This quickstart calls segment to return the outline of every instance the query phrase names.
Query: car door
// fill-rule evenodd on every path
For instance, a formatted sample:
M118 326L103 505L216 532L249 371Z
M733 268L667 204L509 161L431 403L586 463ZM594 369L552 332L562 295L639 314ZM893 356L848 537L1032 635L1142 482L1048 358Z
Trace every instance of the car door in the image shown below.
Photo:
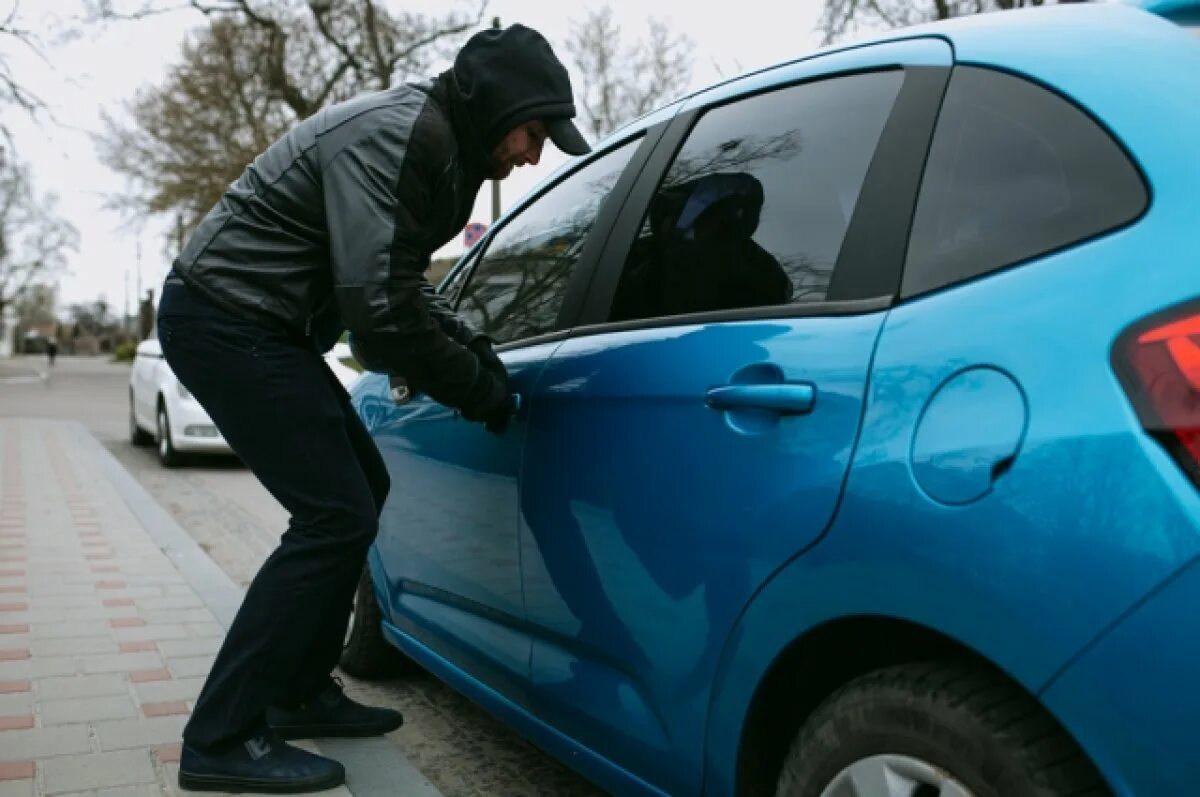
M407 402L375 401L370 427L391 475L392 488L382 516L377 548L388 582L392 623L456 667L521 703L528 672L529 636L523 631L524 607L520 581L517 512L517 477L527 425L519 413L504 434L493 434L419 393ZM528 393L545 361L561 341L573 291L575 313L599 248L591 242L612 223L602 218L606 201L645 138L641 136L596 156L547 189L493 232L481 254L450 275L445 287L459 301L458 311L496 343L510 373L512 388L519 394Z
M835 513L861 420L871 357L890 301L897 293L911 208L951 58L948 46L935 39L840 53L791 66L694 98L675 120L614 227L577 330L549 358L532 396L521 491L522 557L528 619L533 636L531 696L537 714L582 745L656 788L675 795L699 793L708 695L728 632L745 604L771 573L819 539Z

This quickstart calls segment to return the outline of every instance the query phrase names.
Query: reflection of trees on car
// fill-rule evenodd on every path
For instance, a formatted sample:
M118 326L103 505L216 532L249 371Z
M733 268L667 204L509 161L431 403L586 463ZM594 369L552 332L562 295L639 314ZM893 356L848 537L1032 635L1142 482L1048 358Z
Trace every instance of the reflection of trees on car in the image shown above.
M769 136L758 136L748 135L727 140L713 147L695 154L681 153L674 162L659 191L717 172L748 171L761 171L769 160L787 161L795 157L804 149L799 130L790 130Z
M544 220L536 219L531 222L518 217L498 235L480 265L487 270L487 279L480 282L464 297L461 309L482 329L499 341L515 340L541 334L554 326L571 269L578 260L588 233L593 225L600 205L612 190L621 173L615 170L584 183L583 192L590 200L564 210L562 215L547 226Z
M835 263L827 261L819 262L801 252L792 255L778 258L782 269L789 277L793 287L792 302L799 303L825 300L834 269Z

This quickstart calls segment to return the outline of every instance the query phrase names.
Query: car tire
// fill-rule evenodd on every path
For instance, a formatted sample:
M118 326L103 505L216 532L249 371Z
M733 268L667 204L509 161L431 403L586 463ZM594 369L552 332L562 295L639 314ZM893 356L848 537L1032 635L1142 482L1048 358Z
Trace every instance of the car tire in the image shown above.
M133 398L132 394L130 395L129 418L129 422L130 444L136 447L143 447L148 446L154 442L154 436L144 430L138 425L134 411Z
M882 669L856 679L821 703L803 726L788 752L777 785L775 797L888 797L887 780L913 784L904 793L918 795L970 795L974 797L1055 797L1068 794L1078 797L1103 797L1112 794L1088 758L1061 726L1028 694L994 671L962 662L929 662Z
M175 447L171 438L171 428L166 406L160 402L158 406L157 417L156 443L160 463L166 468L175 468L182 464L183 457Z
M355 593L353 610L347 630L339 665L344 672L354 677L364 679L378 679L397 675L413 667L414 663L388 642L381 631L382 614L375 595L368 570L364 568Z

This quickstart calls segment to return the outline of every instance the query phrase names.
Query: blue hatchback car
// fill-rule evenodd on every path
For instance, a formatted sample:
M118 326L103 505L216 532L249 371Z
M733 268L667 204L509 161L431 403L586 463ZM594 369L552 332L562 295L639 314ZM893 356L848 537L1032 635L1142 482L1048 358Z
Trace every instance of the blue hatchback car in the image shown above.
M1200 46L1195 5L1162 1L1150 6L1068 5L974 17L890 34L717 84L632 124L555 174L496 225L440 286L445 297L496 341L522 402L509 430L496 436L421 395L406 401L383 374L360 379L352 398L387 461L393 481L342 663L354 675L382 671L394 646L613 794L815 797L1024 797L1113 794L1182 797L1200 790L1200 303Z

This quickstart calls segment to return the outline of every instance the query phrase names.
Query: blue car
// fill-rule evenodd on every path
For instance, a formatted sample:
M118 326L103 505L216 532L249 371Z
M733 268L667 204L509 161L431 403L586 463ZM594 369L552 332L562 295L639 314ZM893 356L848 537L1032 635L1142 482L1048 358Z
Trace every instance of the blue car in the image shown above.
M352 399L388 463L393 481L342 662L353 675L382 672L402 651L612 794L816 797L1028 797L1113 794L1182 797L1200 792L1200 181L1200 10L1192 3L1146 5L1067 5L973 17L897 32L720 83L639 120L557 172L502 219L451 273L439 290L497 343L521 402L508 430L497 435L379 374L358 381Z

